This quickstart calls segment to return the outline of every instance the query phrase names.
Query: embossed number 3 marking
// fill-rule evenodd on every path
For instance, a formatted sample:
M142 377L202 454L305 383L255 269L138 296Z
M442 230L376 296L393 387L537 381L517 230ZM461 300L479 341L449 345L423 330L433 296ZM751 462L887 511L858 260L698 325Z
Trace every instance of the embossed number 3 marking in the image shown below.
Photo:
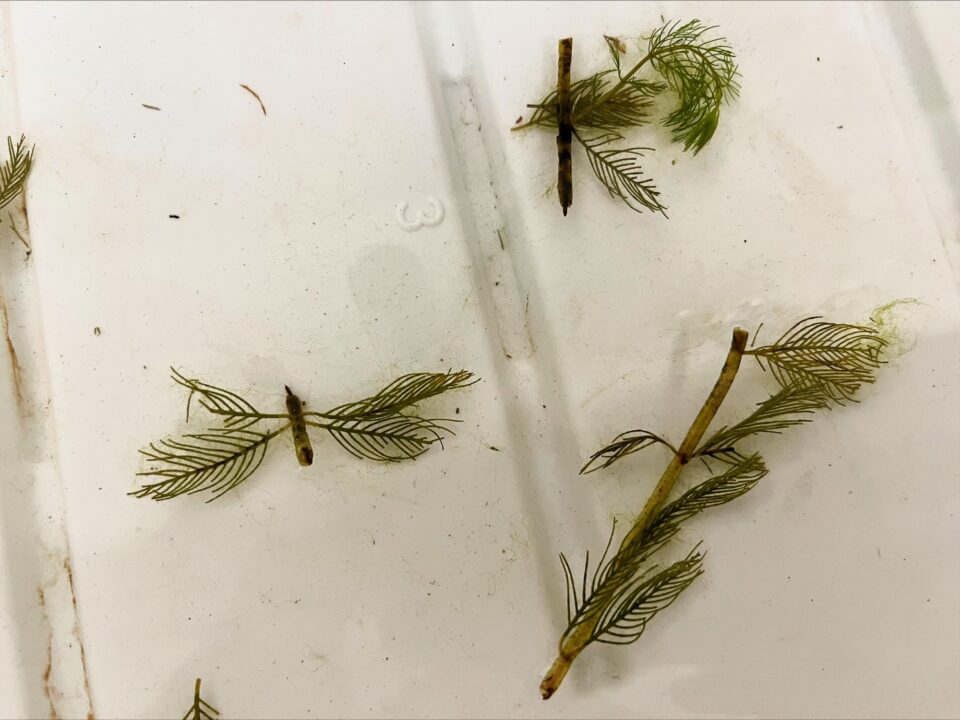
M408 219L407 214L408 203L405 201L398 202L395 209L397 221L401 228L408 232L412 232L420 229L425 226L437 226L444 218L444 208L442 203L437 199L432 196L428 196L427 203L432 207L432 214L428 216L421 210L417 210L414 214L413 219Z

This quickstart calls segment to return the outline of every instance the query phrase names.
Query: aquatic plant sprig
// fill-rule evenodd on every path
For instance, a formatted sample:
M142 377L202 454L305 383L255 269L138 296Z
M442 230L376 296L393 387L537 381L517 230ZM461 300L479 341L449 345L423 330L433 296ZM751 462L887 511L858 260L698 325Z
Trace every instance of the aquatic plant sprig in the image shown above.
M648 210L665 214L666 208L654 183L645 175L641 162L649 147L622 147L626 131L649 123L654 98L669 88L677 97L677 106L660 121L671 130L672 140L683 145L684 150L698 154L713 137L719 123L721 106L735 99L739 92L738 72L734 53L725 38L715 35L715 27L693 20L685 23L667 22L646 37L646 53L627 70L623 64L627 46L620 37L604 36L614 66L571 84L569 71L572 39L561 40L558 86L539 102L526 106L534 111L530 119L511 128L517 130L533 127L558 128L558 195L565 215L572 202L572 166L569 160L571 139L575 138L586 154L592 170L611 196L620 200L636 211ZM643 78L639 72L649 67L659 78Z
M129 494L136 497L166 500L183 495L204 492L212 493L209 502L232 490L250 477L261 465L270 442L286 430L291 430L298 462L304 467L313 463L313 451L308 428L324 430L344 449L357 458L386 462L397 462L416 459L445 437L455 434L450 426L458 420L419 416L415 408L419 403L446 392L470 386L479 380L467 371L440 373L415 373L401 376L372 396L337 406L324 412L305 411L301 400L285 385L286 413L262 413L237 393L186 376L171 368L174 381L189 391L186 415L189 423L191 402L196 394L199 404L219 422L203 431L157 441L140 451L151 467L137 475L155 479ZM278 427L263 429L261 422L282 421Z
M23 191L28 176L32 167L35 149L27 146L25 136L21 136L18 142L14 145L13 138L7 137L8 158L0 166L0 210L11 202Z
M747 349L748 332L734 328L730 347L719 377L679 446L648 430L632 430L621 434L590 457L580 472L589 473L609 466L634 453L660 445L672 455L655 488L614 553L610 553L617 526L592 574L587 552L582 573L575 573L565 554L560 556L567 594L567 625L558 644L558 655L539 686L544 700L554 695L575 660L591 643L630 644L638 640L652 618L672 604L702 573L705 554L699 543L682 558L663 567L650 561L681 530L683 523L705 510L728 503L752 489L769 472L760 454L744 449L743 443L757 436L775 434L810 421L813 413L850 402L863 384L874 383L886 342L875 327L833 323L810 317L793 326L771 345ZM781 387L743 420L703 438L732 386L744 356L753 355L762 369L769 370ZM695 459L720 462L723 469L669 503L670 495L683 470Z

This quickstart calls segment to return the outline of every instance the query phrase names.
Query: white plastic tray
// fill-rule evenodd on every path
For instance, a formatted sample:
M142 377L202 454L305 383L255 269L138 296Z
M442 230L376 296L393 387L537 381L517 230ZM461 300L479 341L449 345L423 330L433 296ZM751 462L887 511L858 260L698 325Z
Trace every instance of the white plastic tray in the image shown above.
M952 717L960 713L960 524L958 247L960 243L960 96L956 4L95 4L0 5L0 134L26 133L39 149L28 191L30 259L8 228L17 211L0 226L0 291L19 368L18 401L11 353L0 351L0 715L12 717L180 717L189 705L195 676L223 717L762 716ZM564 624L560 552L600 551L612 518L636 513L664 460L653 452L584 479L576 474L587 455L621 430L641 426L681 435L716 374L733 326L780 328L810 313L859 322L879 305L904 296L922 301L896 311L909 351L886 367L860 406L831 412L804 429L761 443L771 474L743 500L700 518L679 543L706 542L708 572L630 648L591 646L555 698L544 705L536 690ZM573 212L563 219L550 186L557 166L552 135L508 132L511 123L553 82L557 37L575 35L575 78L606 63L602 33L637 35L657 25L661 16L718 23L738 53L744 88L705 152L689 158L655 129L649 171L664 192L671 219L633 213L607 198L578 157ZM285 382L317 406L353 399L404 372L466 367L484 381L433 406L462 418L457 437L414 463L389 467L353 460L330 441L318 443L314 467L300 471L287 441L242 488L211 505L193 497L160 504L130 498L141 445L179 428L185 395L167 377L170 364L279 409ZM763 397L766 378L746 364L719 423ZM432 197L445 209L441 223L410 232L397 221L396 204L430 213ZM265 114L240 82L261 94Z

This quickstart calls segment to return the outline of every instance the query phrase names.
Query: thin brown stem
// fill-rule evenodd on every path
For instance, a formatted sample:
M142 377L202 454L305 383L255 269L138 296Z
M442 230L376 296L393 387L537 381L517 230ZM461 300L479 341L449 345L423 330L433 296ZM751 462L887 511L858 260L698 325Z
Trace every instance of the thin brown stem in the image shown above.
M570 90L570 73L573 43L572 38L566 38L559 41L558 48L558 70L557 103L558 135L556 140L558 153L558 194L564 217L572 203L573 195L572 172L572 127L571 123L572 109L572 102Z
M742 328L735 328L732 335L731 346L717 381L693 422L679 448L662 474L654 490L630 531L624 538L617 553L611 560L614 567L620 564L631 544L643 535L658 511L662 506L687 463L692 459L701 439L720 407L731 387L739 368L749 335ZM550 698L558 689L574 660L592 640L604 608L600 607L561 640L557 657L540 684L542 699Z

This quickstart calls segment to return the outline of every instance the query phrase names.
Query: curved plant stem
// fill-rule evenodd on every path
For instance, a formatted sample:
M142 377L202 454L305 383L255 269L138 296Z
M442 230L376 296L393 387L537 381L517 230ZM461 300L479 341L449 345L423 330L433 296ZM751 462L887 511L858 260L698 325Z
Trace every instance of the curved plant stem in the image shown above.
M734 328L729 351L717 381L689 429L683 441L661 476L655 488L629 533L624 537L617 554L612 560L614 567L621 561L630 545L642 535L666 499L685 466L694 456L701 439L717 412L731 387L739 368L749 334L741 328ZM541 682L540 689L543 699L549 699L558 689L574 660L591 641L603 610L599 608L593 617L579 625L574 631L561 640L557 657Z

